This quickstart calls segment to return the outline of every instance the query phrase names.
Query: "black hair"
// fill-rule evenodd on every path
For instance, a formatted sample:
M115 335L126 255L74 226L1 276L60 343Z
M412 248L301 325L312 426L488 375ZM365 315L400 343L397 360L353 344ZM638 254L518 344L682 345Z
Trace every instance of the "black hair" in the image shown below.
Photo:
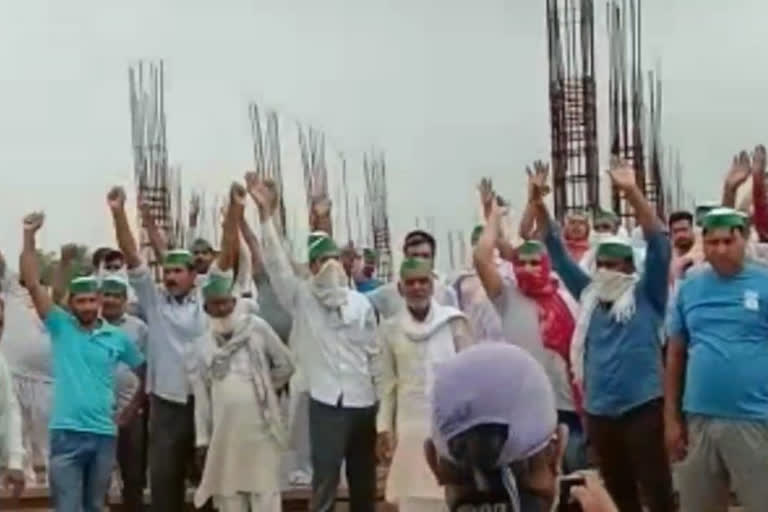
M420 230L415 230L408 233L405 238L403 248L404 253L408 248L425 243L430 245L433 257L436 255L436 242L434 237L426 231Z
M93 252L92 257L92 264L94 268L98 269L109 253L113 251L113 249L109 247L100 247Z
M122 252L114 250L111 250L105 254L103 258L103 261L105 264L119 259L124 262L125 258Z
M684 210L678 210L680 211L675 211L670 214L668 218L668 224L671 228L672 224L673 224L683 220L688 221L692 226L694 222L694 217L692 213L688 211Z

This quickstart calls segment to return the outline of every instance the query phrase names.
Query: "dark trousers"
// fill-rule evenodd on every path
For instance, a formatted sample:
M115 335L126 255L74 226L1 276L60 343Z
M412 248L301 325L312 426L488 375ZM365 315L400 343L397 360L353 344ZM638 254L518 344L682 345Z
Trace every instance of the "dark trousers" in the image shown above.
M122 512L143 512L143 492L146 482L146 414L140 413L128 424L119 428L117 442L117 457L122 483Z
M184 512L185 508L186 483L188 477L196 484L201 472L196 468L194 455L195 449L194 402L191 396L186 404L179 404L151 395L150 400L149 441L150 448L149 453L151 500L151 512ZM213 510L209 502L200 510Z
M643 512L640 497L641 490L650 512L671 512L675 510L670 466L665 445L662 399L656 399L639 406L617 417L587 415L587 431L594 450L598 465L607 489L621 512Z
M328 512L334 510L342 461L346 461L346 474L349 487L350 510L356 512L373 512L375 508L376 492L376 459L375 455L376 433L376 407L352 408L331 406L310 399L309 411L310 429L311 457L313 468L313 493L311 507L312 512Z

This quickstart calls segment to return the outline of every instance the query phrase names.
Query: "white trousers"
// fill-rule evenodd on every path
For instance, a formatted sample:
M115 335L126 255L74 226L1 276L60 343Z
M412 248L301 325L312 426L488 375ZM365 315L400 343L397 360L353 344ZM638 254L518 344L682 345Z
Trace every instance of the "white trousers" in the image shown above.
M214 496L214 503L220 512L282 512L282 497L280 492L272 493L241 493L233 497Z

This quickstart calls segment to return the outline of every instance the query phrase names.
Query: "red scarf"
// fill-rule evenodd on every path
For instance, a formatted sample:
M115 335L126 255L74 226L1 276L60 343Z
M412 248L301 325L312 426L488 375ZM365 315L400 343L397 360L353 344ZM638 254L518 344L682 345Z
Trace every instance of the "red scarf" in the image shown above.
M547 254L542 253L540 266L533 271L523 270L521 263L516 254L513 262L515 275L519 289L526 296L534 299L537 305L540 331L544 346L560 355L566 363L571 383L575 403L578 411L581 411L581 392L575 384L570 363L570 347L576 324L575 320L569 308L559 292L559 282L551 273L551 264Z
M588 239L574 240L576 239L569 239L565 238L565 245L568 252L572 259L577 263L581 261L585 253L589 250L590 246Z

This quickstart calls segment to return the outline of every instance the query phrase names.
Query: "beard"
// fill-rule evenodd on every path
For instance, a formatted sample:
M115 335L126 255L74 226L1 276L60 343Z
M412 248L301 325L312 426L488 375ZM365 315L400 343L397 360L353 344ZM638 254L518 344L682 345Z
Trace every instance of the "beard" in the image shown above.
M236 316L234 312L224 317L209 317L210 327L214 334L223 335L230 334L234 332L236 325Z
M682 238L676 240L674 244L675 248L679 250L682 253L686 253L692 248L694 244L694 240L689 238Z

